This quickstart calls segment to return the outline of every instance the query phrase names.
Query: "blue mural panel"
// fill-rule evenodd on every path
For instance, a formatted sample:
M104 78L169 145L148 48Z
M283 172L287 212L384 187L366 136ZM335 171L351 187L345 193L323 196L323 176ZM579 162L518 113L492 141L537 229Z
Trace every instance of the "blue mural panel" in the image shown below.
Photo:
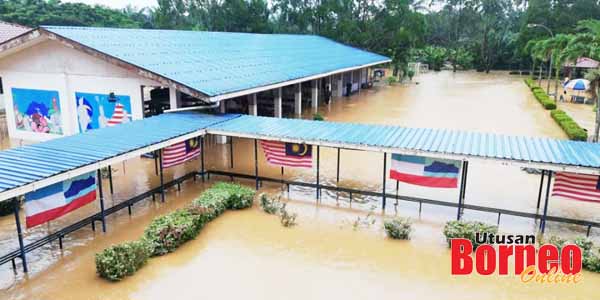
M85 132L89 130L113 126L131 121L131 104L130 97L126 95L115 95L114 99L110 99L109 94L103 94L76 92L75 95L77 103L77 111L78 127L80 132Z
M60 105L60 101L58 91L48 90L43 90L16 88L11 88L14 108L16 129L18 130L39 133L63 134Z

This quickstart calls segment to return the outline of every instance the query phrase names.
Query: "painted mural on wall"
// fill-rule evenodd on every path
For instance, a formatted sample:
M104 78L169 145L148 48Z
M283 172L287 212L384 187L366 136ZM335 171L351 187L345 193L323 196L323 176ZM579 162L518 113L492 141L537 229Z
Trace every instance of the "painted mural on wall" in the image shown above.
M100 94L76 92L75 95L77 103L77 113L79 132L85 132L89 130L113 126L131 121L131 104L130 97L125 95L114 95L113 99L107 94Z
M38 133L62 134L63 132L61 121L60 101L58 91L48 90L37 90L33 89L11 88L12 93L15 121L16 129L19 130Z

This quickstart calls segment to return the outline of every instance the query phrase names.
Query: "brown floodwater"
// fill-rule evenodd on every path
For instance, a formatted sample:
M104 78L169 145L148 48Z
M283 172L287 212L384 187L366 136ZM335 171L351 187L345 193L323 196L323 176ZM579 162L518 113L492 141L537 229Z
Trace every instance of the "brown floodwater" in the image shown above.
M168 191L166 203L143 201L135 205L132 217L124 210L107 218L108 233L85 228L65 237L63 251L54 243L28 254L30 273L24 276L20 269L14 274L9 264L0 267L0 299L189 299L208 298L283 299L442 299L590 299L600 283L600 275L584 272L584 281L575 285L522 284L516 277L480 276L455 277L450 275L450 257L442 233L443 223L456 217L456 211L451 208L423 205L421 215L416 204L389 199L385 214L408 216L415 220L413 240L400 242L387 239L381 228L382 214L380 198L354 196L351 202L347 195L324 191L322 202L316 203L314 189L293 187L288 194L278 183L265 184L261 190L290 201L288 207L298 214L298 226L291 228L282 228L277 218L263 213L257 208L226 213L205 227L198 237L171 254L153 259L135 275L117 283L106 282L95 275L94 254L112 244L138 238L152 218L185 205L216 180L229 180L229 177L214 177L207 183L189 181ZM424 74L415 79L420 83L376 87L349 98L338 99L319 110L328 120L350 122L389 124L414 127L447 128L517 135L565 138L564 133L533 98L521 79L502 72L488 74L439 72ZM471 161L465 202L475 204L535 213L539 177L524 172L513 166ZM383 154L342 150L340 186L381 191ZM105 201L111 205L158 185L152 159L134 159L114 166L115 193ZM599 221L600 209L592 204L551 199L549 214ZM26 240L31 241L98 211L98 203L93 203L48 225L26 230ZM249 174L254 172L253 141L234 139L234 171ZM399 194L456 202L458 191L429 189L399 184ZM0 255L17 248L13 216L0 217ZM207 150L207 166L212 169L229 170L229 146L210 144ZM335 149L321 148L321 182L335 185L336 153ZM537 225L533 220L502 216L500 231L512 233L533 233ZM548 223L547 232L569 236L585 234L585 228ZM285 179L314 182L316 170L285 170ZM197 160L185 165L167 170L164 177L168 180L200 167ZM269 166L259 154L259 174L279 178L280 167ZM496 222L497 215L465 211L465 219ZM396 184L388 181L387 191L394 194ZM239 181L253 187L254 181ZM590 118L582 108L581 115ZM303 115L310 117L310 108Z

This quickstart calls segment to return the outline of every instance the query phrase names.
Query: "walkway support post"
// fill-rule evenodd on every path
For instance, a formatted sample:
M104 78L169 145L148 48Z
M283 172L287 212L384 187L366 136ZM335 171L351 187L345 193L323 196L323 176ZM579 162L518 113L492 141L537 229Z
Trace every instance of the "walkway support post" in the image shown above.
M538 196L537 202L536 211L539 210L540 206L541 199L542 195L544 179L545 174L545 170L542 170L540 183L539 187Z
M153 154L154 161L155 167L155 175L159 176L158 163L158 157L156 153L156 150Z
M28 269L25 250L24 245L23 236L19 215L19 211L20 207L19 202L17 198L13 198L14 212L15 219L18 238L19 245L20 249L20 257L22 261L24 273L28 273Z
M230 137L229 149L230 159L230 169L232 169L233 171L234 165L234 152L233 141L233 137ZM230 180L233 181L234 179L234 177L232 176L230 176Z
M98 198L99 198L101 214L100 213L102 225L102 232L106 232L105 212L104 203L102 180L101 168L97 170L98 182L98 191L99 193Z
M254 94L248 95L248 114L253 116L257 116L257 95L255 92Z
M344 73L340 73L338 78L337 85L337 95L338 97L342 97L343 95L343 83Z
M108 166L109 182L109 186L111 195L114 194L113 182L112 175L112 169L110 165Z
M161 201L164 202L165 200L164 178L163 169L163 161L162 150L158 150L159 164L160 185L161 197Z
M464 197L466 188L466 184L468 167L468 162L463 160L462 165L461 176L459 194L458 204L457 215L457 220L460 220L462 213L462 207L464 203Z
M382 210L386 211L385 210L386 206L386 183L387 175L386 177L387 163L387 153L384 152L383 168L382 187Z
M546 220L548 207L550 189L552 176L553 172L552 171L548 171L548 176L546 188L545 202L542 220L540 224L542 235L545 231Z
M258 168L258 143L257 139L254 139L254 149L255 167L255 187L257 191L259 189L259 185Z
M320 198L320 147L321 146L317 145L317 163L316 185L316 192L317 202Z
M204 137L202 136L200 137L201 155L201 171L202 181L205 182L205 148Z
M336 185L339 185L340 175L340 148L337 148L337 159L336 176Z

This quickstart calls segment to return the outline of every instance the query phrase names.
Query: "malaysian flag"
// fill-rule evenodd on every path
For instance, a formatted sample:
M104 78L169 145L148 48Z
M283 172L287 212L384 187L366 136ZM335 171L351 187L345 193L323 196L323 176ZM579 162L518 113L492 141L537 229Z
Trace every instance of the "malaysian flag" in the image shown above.
M312 168L312 145L289 143L270 141L261 141L261 145L265 153L267 161L271 164L282 166L297 167Z
M201 151L199 143L197 138L194 138L166 147L162 150L162 164L164 168L166 168L180 164L195 158L199 156Z
M596 175L591 175L579 174L564 172L557 172L555 178L553 187L552 196L559 196L579 201L596 202L600 202L600 176Z

